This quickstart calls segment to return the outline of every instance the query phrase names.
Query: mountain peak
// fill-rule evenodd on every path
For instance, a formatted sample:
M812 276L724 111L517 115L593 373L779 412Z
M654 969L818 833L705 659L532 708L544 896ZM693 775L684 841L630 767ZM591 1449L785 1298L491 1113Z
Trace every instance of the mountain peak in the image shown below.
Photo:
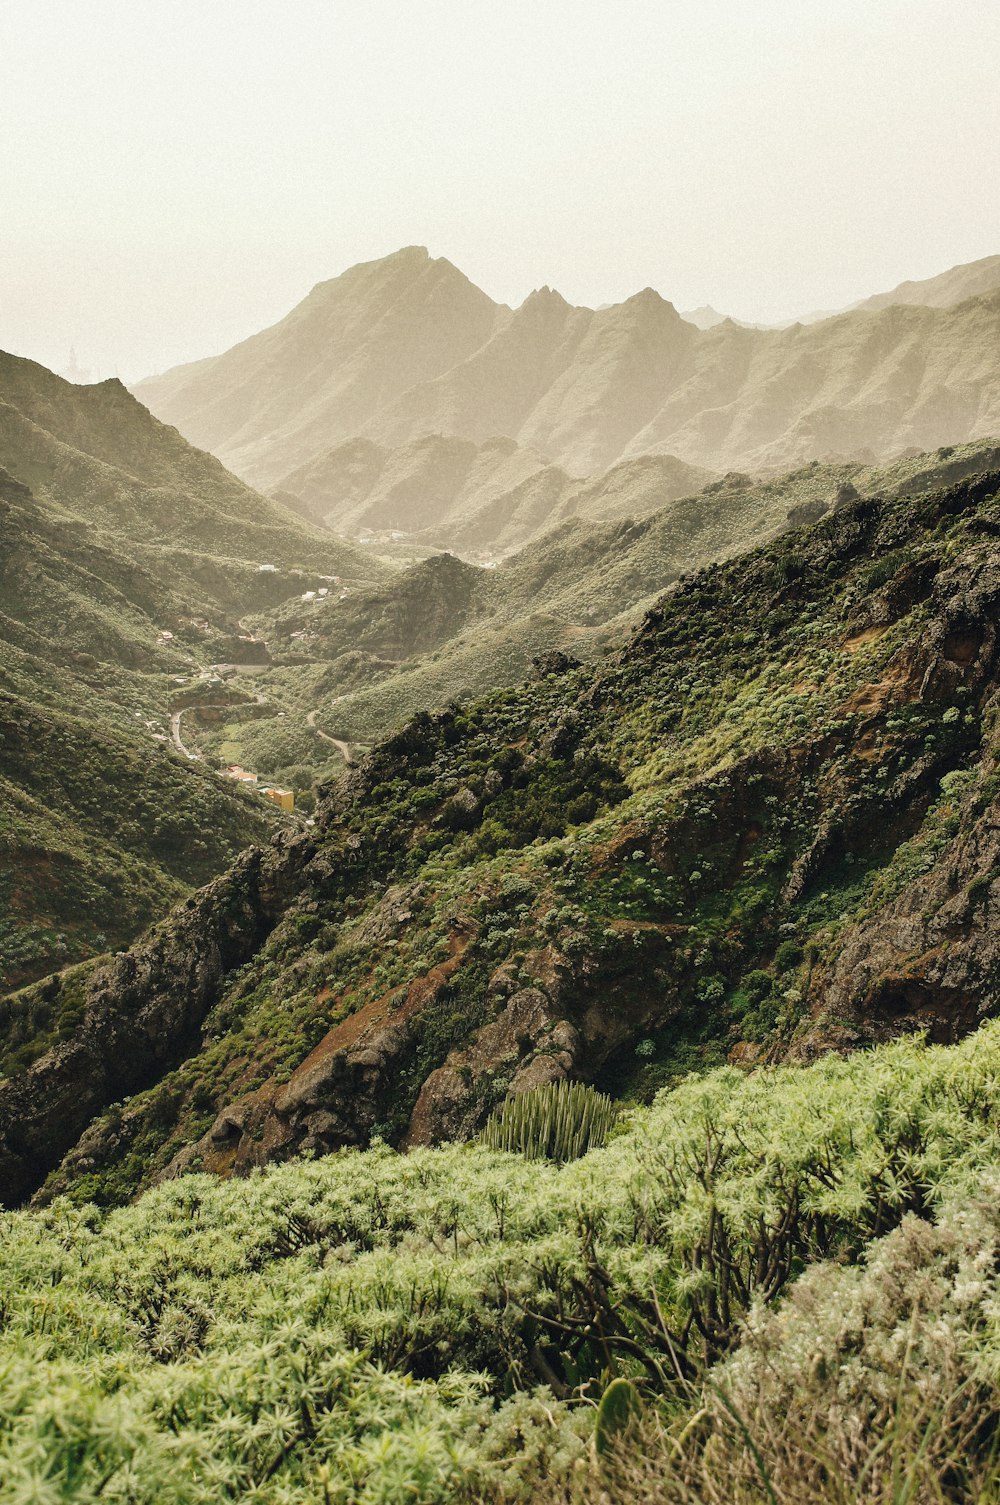
M556 307L567 308L571 306L563 296L555 289L547 285L543 285L533 290L523 301L521 308L536 307Z
M647 286L625 300L621 307L628 308L667 311L676 318L681 318L674 305L651 286Z

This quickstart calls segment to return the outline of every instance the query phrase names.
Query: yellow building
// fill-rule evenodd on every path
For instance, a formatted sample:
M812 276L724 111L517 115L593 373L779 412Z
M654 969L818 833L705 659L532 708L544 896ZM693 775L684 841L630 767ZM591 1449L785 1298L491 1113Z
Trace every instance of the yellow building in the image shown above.
M283 789L271 786L261 790L265 797L277 805L283 810L289 812L294 811L294 791Z

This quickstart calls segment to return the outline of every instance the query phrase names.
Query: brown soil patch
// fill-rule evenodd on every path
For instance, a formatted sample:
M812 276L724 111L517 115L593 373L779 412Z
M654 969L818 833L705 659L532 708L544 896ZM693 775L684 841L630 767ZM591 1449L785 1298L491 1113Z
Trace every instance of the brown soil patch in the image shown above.
M896 654L887 666L880 680L860 686L832 713L837 719L858 715L868 716L880 713L891 704L899 703L907 689L915 688L922 676L921 668L913 654Z
M841 644L842 651L853 654L868 644L879 640L887 633L888 627L884 625L872 627L849 637Z
M295 1076L319 1061L354 1045L372 1026L382 1023L391 1015L393 1022L404 1022L420 1009L427 1001L457 969L470 940L469 935L453 934L449 937L449 958L410 983L398 986L370 1001L331 1029L296 1069Z
M607 928L620 933L629 933L635 931L654 932L665 935L686 935L690 927L683 925L625 918L618 918L607 921Z

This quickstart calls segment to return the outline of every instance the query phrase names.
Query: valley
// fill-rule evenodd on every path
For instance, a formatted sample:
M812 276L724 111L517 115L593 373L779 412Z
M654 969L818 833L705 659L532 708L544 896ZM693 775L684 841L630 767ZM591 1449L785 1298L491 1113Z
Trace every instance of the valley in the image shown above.
M245 692L221 680L212 667L259 652L239 623L240 612L317 583L324 570L367 581L379 578L380 566L256 495L151 417L116 383L76 388L31 363L4 356L0 361L0 423L4 469L0 475L0 718L0 875L5 901L0 937L0 974L8 986L127 942L162 911L223 869L248 842L266 840L275 828L276 808L216 777L201 760L173 757L169 740L184 707L206 700L242 702Z
M0 1461L24 1493L42 1464L77 1497L207 1504L200 1469L230 1498L507 1503L689 1505L708 1476L757 1503L736 1396L785 1505L822 1489L827 1455L877 1476L883 1453L858 1454L852 1417L864 1413L891 1436L891 1469L958 1479L967 1499L992 1468L986 1444L954 1453L966 1393L988 1394L991 1351L982 1310L946 1282L995 1256L997 954L1000 457L987 365L977 410L919 424L883 410L877 444L746 441L738 468L721 426L712 466L665 450L629 455L631 331L650 319L668 343L692 341L654 294L599 319L544 290L529 313L563 354L600 351L622 403L595 427L578 415L558 460L511 420L503 438L408 428L458 401L507 401L488 376L495 356L539 410L555 411L556 358L452 269L408 252L322 285L319 304L354 337L324 335L321 390L296 391L285 325L250 342L264 364L235 400L215 362L147 388L158 404L196 387L201 442L232 424L257 491L111 381L80 388L16 357L0 357L0 1260ZM921 334L929 371L942 327L983 316L985 265L829 323L876 318L889 386L913 376L895 338L910 318L944 318ZM924 1292L911 1352L920 1395L909 1431L879 1377L914 1302ZM860 1357L842 1424L825 1380L796 1368L802 1343L833 1371L845 1340ZM389 285L413 342L405 359L383 305ZM781 349L793 360L779 381L801 395L799 329ZM292 347L314 317L316 294L292 320ZM714 323L720 342L760 333Z
M996 192L1000 7L969 3L516 5L440 0L433 4L11 2L0 37L0 1505L1000 1505L1000 200Z

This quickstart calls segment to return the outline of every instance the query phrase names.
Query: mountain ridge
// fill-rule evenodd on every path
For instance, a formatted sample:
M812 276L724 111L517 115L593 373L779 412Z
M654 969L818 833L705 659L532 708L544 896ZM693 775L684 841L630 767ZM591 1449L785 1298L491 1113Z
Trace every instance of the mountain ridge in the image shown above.
M451 265L420 252L363 264L315 288L284 320L219 356L138 384L137 396L259 485L275 486L340 443L360 438L394 449L434 433L480 444L494 436L507 437L574 475L587 477L643 452L665 452L712 471L789 468L813 457L887 459L909 448L925 449L982 438L1000 427L1000 293L994 287L941 307L900 302L848 311L818 323L766 329L724 320L700 330L651 288L599 311L573 306L550 289L540 288L515 309L496 304ZM966 275L982 274L959 267L938 280L937 302Z
M816 523L673 585L618 654L594 669L550 656L524 686L414 718L329 788L314 829L241 855L234 867L122 954L14 994L5 1006L7 1079L0 1084L0 1178L12 1200L69 1190L82 1199L119 1200L151 1180L199 1167L227 1174L305 1151L322 1153L379 1136L407 1146L472 1135L505 1091L567 1076L642 1094L699 1060L802 1059L924 1027L938 1040L956 1040L1000 1005L995 982L995 723L1000 475L994 471L940 490L883 500L855 496ZM50 1045L61 1017L85 1021Z

